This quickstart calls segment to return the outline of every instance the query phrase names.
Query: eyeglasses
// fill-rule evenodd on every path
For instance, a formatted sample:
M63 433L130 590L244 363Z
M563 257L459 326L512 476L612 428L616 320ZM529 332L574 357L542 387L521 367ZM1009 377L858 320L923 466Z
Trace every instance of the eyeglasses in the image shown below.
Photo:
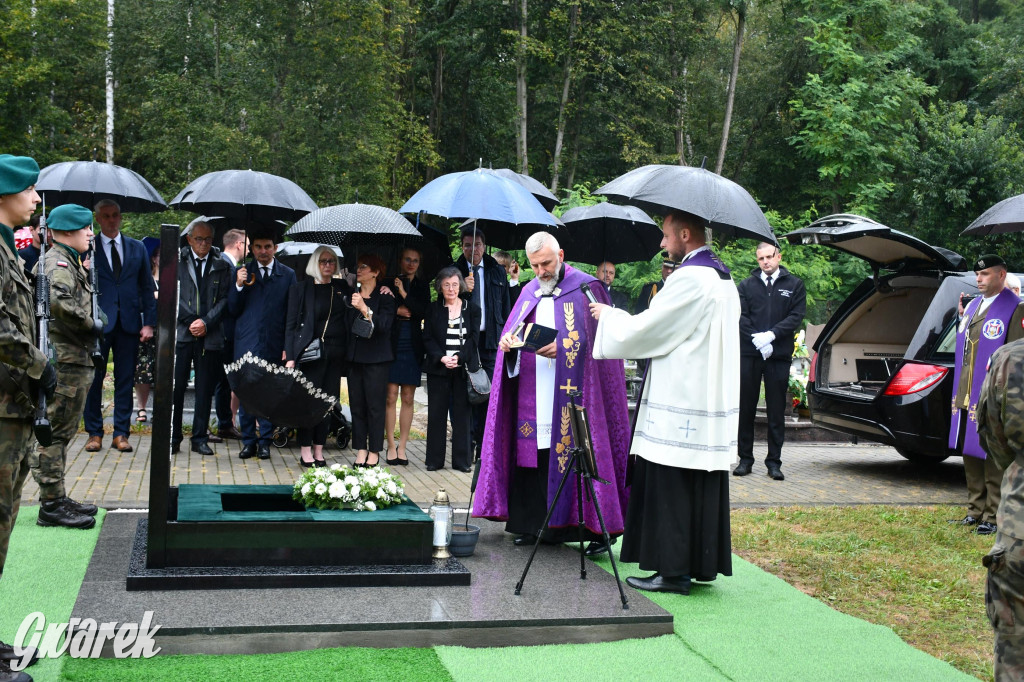
M333 259L320 259L319 262L320 265L336 265L336 261Z
M369 265L365 264L366 263L362 263L357 266L357 270L363 269L365 268L369 268Z
M211 237L200 237L192 235L191 234L190 239L199 243L212 243L213 239L212 235Z

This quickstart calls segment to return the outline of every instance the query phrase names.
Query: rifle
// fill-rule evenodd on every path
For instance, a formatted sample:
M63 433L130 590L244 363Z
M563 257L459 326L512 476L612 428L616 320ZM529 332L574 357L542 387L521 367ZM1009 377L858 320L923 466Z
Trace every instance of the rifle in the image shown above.
M90 276L93 328L95 339L90 355L95 368L100 369L106 365L106 358L103 354L101 342L103 335L104 323L101 317L101 311L98 299L99 280L95 259L96 255L95 242L95 236L90 242L90 248L88 254L90 262Z
M45 204L45 198L39 224L40 254L37 266L35 285L35 293L38 349L49 359L50 357L49 328L50 311L49 280L45 273L45 260L47 241L47 234ZM52 444L52 428L47 416L47 398L45 389L41 384L38 389L37 404L34 425L34 433L40 445L47 447Z

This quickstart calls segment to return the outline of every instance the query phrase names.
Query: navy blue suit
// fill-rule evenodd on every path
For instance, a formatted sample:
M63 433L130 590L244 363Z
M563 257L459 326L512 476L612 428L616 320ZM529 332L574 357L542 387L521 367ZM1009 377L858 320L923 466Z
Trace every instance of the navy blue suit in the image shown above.
M101 349L104 359L113 350L114 378L114 436L128 436L133 406L133 382L140 340L139 333L143 326L155 326L157 313L155 295L156 286L152 276L149 254L142 242L121 234L121 270L116 280L106 253L106 237L101 234L95 237L95 260L99 282L98 301L107 318ZM105 363L96 373L86 401L84 414L85 428L91 436L103 436L102 401L102 386L106 371Z
M232 426L231 391L222 365L218 368L214 368L214 403L218 424L218 429ZM229 311L222 318L221 322L225 338L223 357L226 362L234 359L233 346L235 321ZM221 258L228 264L233 272L236 268L234 261L227 254L221 252ZM229 291L235 287L233 280L229 287Z
M296 281L295 271L275 259L271 275L265 280L256 261L251 261L244 264L252 284L241 287L241 291L234 285L230 286L228 302L229 314L235 318L234 339L234 356L236 360L249 352L268 361L283 364L282 355L285 344L286 318L289 289ZM257 418L246 413L244 407L239 407L239 424L245 445L255 444L256 440L255 430ZM273 426L268 420L258 419L261 444L269 446Z

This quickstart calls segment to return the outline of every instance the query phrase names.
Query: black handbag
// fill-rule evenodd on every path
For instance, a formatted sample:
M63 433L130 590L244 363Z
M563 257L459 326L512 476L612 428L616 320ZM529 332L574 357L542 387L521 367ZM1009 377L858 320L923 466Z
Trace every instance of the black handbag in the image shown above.
M323 342L333 309L334 292L332 288L328 318L325 322L322 334L319 338L314 338L298 357L298 364L306 363L319 360L321 356ZM331 286L328 282L327 286Z
M480 362L478 350L474 349L476 357L476 363L479 368L475 371L469 371L467 362L467 393L469 403L475 405L488 402L491 385L490 379ZM460 335L465 339L465 334L460 317Z
M362 338L370 338L372 335L374 327L372 321L360 316L352 323L352 331L355 336Z

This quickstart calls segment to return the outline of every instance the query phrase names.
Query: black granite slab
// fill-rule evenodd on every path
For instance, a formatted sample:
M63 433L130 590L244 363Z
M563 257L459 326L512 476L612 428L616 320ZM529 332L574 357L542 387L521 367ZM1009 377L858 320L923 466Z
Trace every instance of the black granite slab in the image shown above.
M483 527L475 555L460 560L472 577L472 584L459 586L333 587L321 584L316 590L308 588L126 591L126 582L137 520L146 516L136 513L108 513L72 615L102 622L140 622L146 611L153 611L153 624L162 626L155 637L162 654L278 652L344 646L396 647L441 645L494 646L604 641L671 634L672 616L635 590L625 587L630 609L623 610L613 575L591 564L586 581L579 578L579 553L567 546L541 546L520 596L513 593L532 548L515 546L499 524L474 521ZM102 655L113 655L108 645Z

